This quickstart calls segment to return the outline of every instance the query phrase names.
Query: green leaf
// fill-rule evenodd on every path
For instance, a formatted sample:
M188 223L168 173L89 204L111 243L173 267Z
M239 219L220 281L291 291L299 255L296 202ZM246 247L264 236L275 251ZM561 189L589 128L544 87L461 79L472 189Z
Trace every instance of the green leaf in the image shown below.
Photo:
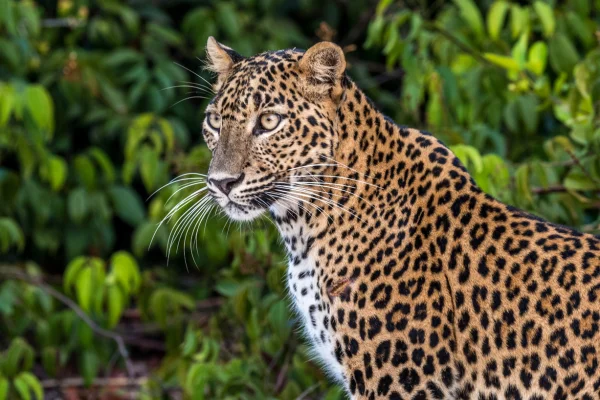
M534 2L533 6L542 24L543 30L546 37L552 36L554 32L556 23L555 24L554 13L552 7L546 3L538 0Z
M168 318L181 312L181 309L193 310L195 307L195 302L190 296L177 290L165 287L157 289L150 295L149 302L149 307L150 313L156 321L163 325L167 323Z
M513 4L511 7L511 29L512 37L516 38L520 33L528 31L529 25L529 9Z
M0 127L6 126L14 108L15 102L15 93L14 89L11 85L0 83Z
M182 38L178 32L167 27L154 23L149 23L146 28L150 34L160 41L167 44L171 46L178 46L182 44Z
M3 371L8 378L16 376L19 372L28 370L32 368L34 359L34 350L24 339L17 337L11 341L11 343L9 347L3 355Z
M18 377L13 380L13 384L21 400L30 400L31 398L30 390L27 383L20 377Z
M140 173L145 187L148 192L152 192L156 187L158 169L160 160L158 153L148 146L143 146L140 156Z
M71 220L77 223L81 223L88 213L88 197L86 192L84 188L76 188L69 193L68 202L68 212Z
M122 289L116 285L112 285L108 287L107 299L108 303L108 327L111 328L115 327L119 321L123 311L126 305L126 298Z
M93 147L88 150L89 154L95 161L103 172L103 176L107 183L113 183L115 180L115 170L111 161L104 151L97 147Z
M182 350L182 354L187 357L191 357L197 348L198 342L198 338L196 334L193 329L188 328L183 341L181 345Z
M54 105L52 99L44 87L40 85L32 85L26 87L25 94L25 100L28 111L32 116L38 127L47 131L50 138L54 130Z
M452 152L457 156L464 165L468 167L468 166L472 165L474 167L470 168L475 173L480 173L483 169L483 161L481 156L477 149L471 146L459 144L451 147Z
M591 179L589 176L584 173L577 170L573 170L573 171L569 173L563 182L564 185L567 189L575 191L580 191L593 190L600 189L600 184Z
M128 187L114 185L108 190L116 213L122 220L133 226L139 225L145 219L145 210L142 202L137 193Z
M32 373L28 372L22 372L16 379L21 379L34 394L37 400L43 400L43 389L41 384L37 378Z
M242 26L241 22L238 17L238 13L235 7L232 3L225 1L221 1L216 3L216 18L217 18L219 27L225 31L229 37L238 38L240 34Z
M67 294L72 293L71 289L74 285L78 275L87 263L89 258L81 256L74 259L68 264L63 277L63 286Z
M127 295L138 291L141 283L141 274L137 262L133 256L125 251L120 251L113 254L111 258L111 274L124 290Z
M8 400L9 382L7 378L0 376L0 400Z
M147 252L151 245L156 245L156 243L166 239L167 235L166 227L163 225L158 229L158 224L149 221L145 221L138 226L133 235L132 242L132 249L134 254L138 257L142 257ZM156 235L152 241L155 232L156 230Z
M280 339L284 341L287 339L291 331L291 326L290 321L289 314L286 303L280 300L271 306L269 310L268 319L275 332L276 332Z
M539 114L538 110L539 102L538 98L534 95L530 94L518 97L516 102L519 113L519 117L523 124L526 133L533 134L537 131L539 120Z
M453 1L459 9L461 16L478 37L482 37L484 34L483 19L481 14L475 3L471 0L453 0Z
M57 372L59 360L58 357L58 350L53 347L43 347L41 354L41 358L42 366L44 367L44 371L51 376L55 377Z
M519 167L516 171L515 176L517 191L519 198L525 199L530 205L533 201L532 194L529 182L529 165L525 164Z
M546 44L544 42L538 41L533 44L529 50L527 65L527 69L538 75L543 75L546 67L548 51Z
M590 87L590 79L592 74L585 63L579 63L574 69L575 83L580 94L586 99L590 99L590 94L587 87Z
M61 157L54 155L50 155L47 159L45 163L40 166L40 175L45 181L49 183L52 190L55 191L59 191L63 186L65 182L67 177L68 167L66 161Z
M550 62L555 71L560 72L571 73L579 58L578 52L570 40L563 34L559 32L552 37L549 44L549 56Z
M84 379L84 383L87 385L91 385L98 374L98 372L100 365L100 361L97 355L94 351L85 351L81 353L79 359L79 368L81 372Z
M105 79L100 79L98 87L107 105L109 106L119 114L125 114L127 111L127 104L124 97L123 93L112 84L112 83Z
M510 71L519 71L520 69L519 63L513 58L496 54L488 53L484 53L483 56L489 61L501 67Z
M491 38L495 40L498 39L501 30L505 20L506 14L509 8L509 3L505 1L497 1L492 4L488 13L487 22L488 31Z
M520 71L525 67L526 56L527 52L527 45L528 37L527 33L523 33L511 51L512 60L513 58L517 63Z
M96 289L94 283L95 279L94 272L92 268L84 268L78 275L75 284L77 300L80 306L84 311L89 312L91 311L92 304L92 300L94 295L93 291Z
M25 239L22 231L20 227L13 219L6 217L0 217L0 252L4 253L8 252L9 248L15 245L20 253L23 249L25 244Z
M145 61L143 55L132 49L125 48L123 49L118 49L109 53L103 60L103 62L107 67L113 68L121 66L125 64L134 64Z

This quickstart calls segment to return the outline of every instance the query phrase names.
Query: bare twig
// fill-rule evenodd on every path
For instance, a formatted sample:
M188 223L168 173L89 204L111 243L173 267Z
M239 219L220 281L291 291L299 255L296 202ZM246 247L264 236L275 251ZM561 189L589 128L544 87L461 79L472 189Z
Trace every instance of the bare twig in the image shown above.
M598 183L599 181L589 173L589 171L585 168L581 162L581 161L575 154L572 150L566 149L564 150L568 153L572 160L582 171L592 182Z
M33 277L14 267L5 266L0 268L0 276L19 280L35 286L39 288L75 312L81 320L87 324L91 328L93 332L100 336L113 340L117 345L120 354L124 361L129 377L133 379L135 375L133 364L129 356L123 337L114 332L101 327L87 315L88 314L69 298L44 282L40 279Z
M276 393L280 393L283 389L285 385L287 374L289 368L289 364L291 361L291 353L288 353L285 358L284 363L277 377L274 389Z
M319 383L318 383L311 386L301 393L296 399L297 400L302 400L306 399L308 395L317 389L320 385Z
M538 187L532 188L532 193L541 195L545 194L556 193L566 192L567 188L561 185L556 185L554 186L550 186L545 188L543 187Z
M482 63L487 65L499 67L492 63L475 50L463 42L455 36L450 32L446 30L437 24L433 23L424 23L425 27L440 34L454 44L463 51Z
M112 377L110 378L97 378L92 382L92 386L103 387L138 387L144 385L148 381L147 377L130 378L126 377ZM41 383L43 388L50 389L58 388L79 387L86 386L85 380L80 377L74 377L72 378L43 380Z
M74 28L82 24L84 21L80 19L70 17L72 18L50 18L42 20L42 27L55 28L65 27Z
M533 194L541 194L539 195L554 193L558 193L567 192L568 190L569 189L564 186L560 185L553 185L555 186L550 186L545 188L541 187L536 187L531 190ZM600 188L596 189L593 189L589 191L596 192L600 192Z

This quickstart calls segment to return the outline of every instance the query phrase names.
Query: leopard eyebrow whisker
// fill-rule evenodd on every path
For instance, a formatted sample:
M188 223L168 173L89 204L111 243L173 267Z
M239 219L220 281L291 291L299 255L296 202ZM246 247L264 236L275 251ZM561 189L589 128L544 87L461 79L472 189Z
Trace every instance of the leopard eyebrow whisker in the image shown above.
M179 81L180 83L184 83L192 85L209 90L211 93L215 94L215 92L211 84L202 77L200 76L201 80L202 79L209 84L207 85L206 85L203 83L194 82L188 81Z
M160 89L160 91L168 90L178 88L186 88L198 90L199 91L195 93L200 93L210 95L211 93L205 90L207 89L200 87L189 85L174 85L172 86L171 86Z
M170 108L175 106L180 103L187 100L192 99L198 98L201 99L208 99L208 97L200 96L191 96L189 97L188 97L178 101L172 105L171 104Z
M201 79L205 80L202 76L188 68L176 62L174 62L174 64L188 71L197 77Z
M212 84L207 80L201 76L198 77L208 84L212 89ZM202 63L204 63L204 60L203 60L198 57L195 58L197 59Z

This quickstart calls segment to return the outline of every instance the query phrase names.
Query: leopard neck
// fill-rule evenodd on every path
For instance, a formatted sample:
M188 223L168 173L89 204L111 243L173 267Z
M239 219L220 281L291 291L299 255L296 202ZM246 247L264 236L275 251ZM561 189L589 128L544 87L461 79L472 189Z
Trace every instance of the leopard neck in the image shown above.
M390 153L390 148L395 148L408 139L402 128L380 112L366 95L351 81L347 80L345 94L338 107L334 124L334 133L337 143L332 156L319 160L327 167L318 171L320 187L313 183L308 188L313 194L318 191L319 200L306 201L306 193L303 201L280 210L271 213L292 258L299 262L308 254L315 239L324 237L338 226L345 225L349 222L356 228L368 228L368 221L373 221L382 211L373 206L389 195L384 187L386 180L391 178L389 172L398 161L385 155ZM413 161L409 159L405 162L405 169L409 171Z

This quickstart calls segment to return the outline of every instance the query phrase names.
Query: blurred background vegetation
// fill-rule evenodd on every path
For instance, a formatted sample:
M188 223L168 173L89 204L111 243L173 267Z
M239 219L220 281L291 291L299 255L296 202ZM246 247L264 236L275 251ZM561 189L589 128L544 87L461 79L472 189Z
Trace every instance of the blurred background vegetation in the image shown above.
M126 0L0 0L0 400L53 398L232 399L342 399L340 388L330 384L310 356L289 308L284 286L285 258L273 227L265 218L251 227L228 226L224 218L210 218L206 227L178 241L166 258L170 233L185 209L155 230L176 203L194 190L181 181L149 196L181 173L205 172L210 156L199 134L206 100L185 85L212 79L202 69L205 41L210 34L244 55L290 47L306 48L318 40L334 40L346 50L350 74L384 112L401 124L431 130L455 151L487 193L545 218L596 234L600 231L600 0L481 1L467 0L350 1L286 0Z

